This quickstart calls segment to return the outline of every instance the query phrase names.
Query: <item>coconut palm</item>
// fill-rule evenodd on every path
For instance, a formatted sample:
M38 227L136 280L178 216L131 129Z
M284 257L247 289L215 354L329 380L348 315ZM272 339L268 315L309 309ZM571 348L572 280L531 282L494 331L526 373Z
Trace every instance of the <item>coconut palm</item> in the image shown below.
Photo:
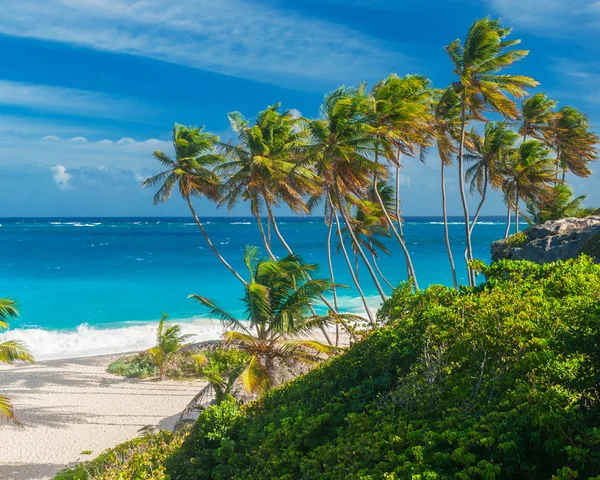
M313 194L318 183L313 171L299 163L301 142L303 131L297 127L298 120L288 111L279 113L280 104L276 104L259 113L252 125L238 112L229 113L229 118L232 128L238 135L238 145L221 144L221 148L231 161L220 166L217 171L228 176L224 185L222 203L231 208L240 200L249 201L252 214L256 218L268 255L274 258L270 243L263 227L261 217L261 210L264 205L268 213L269 223L273 225L278 236L286 248L291 251L280 233L275 221L272 209L282 202L297 214L308 213L303 196Z
M156 341L156 345L148 350L151 361L159 368L159 380L166 379L168 368L173 365L177 355L181 353L189 344L186 342L190 335L182 335L180 325L171 325L166 322L168 315L163 313L157 328Z
M22 343L12 340L0 342L0 363L8 364L12 365L18 362L34 362L33 357ZM9 328L9 320L16 318L19 314L16 303L12 300L8 298L0 298L0 331ZM16 422L14 410L11 401L7 397L0 395L0 418L4 418Z
M597 145L600 141L598 135L592 131L587 116L574 107L564 106L551 118L545 137L556 153L556 174L555 183L558 183L558 171L562 170L562 181L564 181L567 170L579 177L588 177L592 174L588 164L597 159Z
M170 198L175 188L187 203L196 223L210 248L217 257L231 272L238 280L245 284L246 282L218 251L210 239L193 206L192 197L203 196L213 201L218 201L222 182L219 177L211 168L217 165L223 161L223 157L215 153L215 148L218 141L218 137L199 128L176 124L173 129L173 145L175 153L175 160L163 152L158 150L154 152L154 156L165 170L143 181L143 187L153 187L160 186L154 197L154 204L163 203Z
M388 225L403 250L407 267L408 275L418 290L418 284L411 257L405 242L402 221L400 214L400 180L401 156L406 155L414 157L429 143L429 127L431 123L431 107L433 100L433 91L430 80L420 75L408 75L402 78L392 74L386 79L375 85L372 91L373 104L372 121L375 128L375 136L381 139L385 139L388 143L382 143L381 148L377 148L375 155L377 160L380 154L384 155L395 170L396 186L396 218L398 229L388 217ZM374 176L375 185L378 179ZM387 211L382 205L383 212ZM388 144L392 148L385 148Z
M329 316L314 316L310 314L309 306L317 297L330 289L329 281L319 279L307 280L307 272L315 272L316 265L305 264L296 256L290 255L280 260L266 259L257 259L257 248L247 247L245 258L250 278L245 288L245 295L242 300L246 310L246 320L241 320L221 308L212 300L196 294L190 296L209 310L210 315L219 319L230 329L223 334L225 343L246 352L250 357L239 377L247 392L255 394L264 392L277 383L277 371L279 364L292 366L298 362L315 363L323 356L336 352L336 348L305 337L316 329L327 324L329 320Z
M470 194L478 192L481 197L470 227L471 235L477 221L486 198L488 187L497 188L501 182L501 170L507 156L512 153L518 138L518 134L510 130L506 124L501 122L490 122L485 125L483 136L478 135L475 130L470 131L465 143L468 153L463 156L465 160L474 164L466 170L466 181L470 183Z
M460 129L460 99L453 87L449 87L440 94L438 102L435 104L433 118L433 135L435 140L440 161L442 208L445 242L450 265L454 288L458 288L458 285L455 266L450 243L446 203L446 191L445 168L452 165L452 157L457 153L456 140L458 137Z
M327 95L321 109L321 118L308 122L307 129L311 139L306 151L313 164L318 177L322 179L324 185L326 208L331 209L344 255L354 283L362 300L370 320L374 321L344 244L340 216L346 226L351 225L351 210L354 206L351 200L365 198L373 176L384 179L387 175L386 168L371 159L378 141L374 137L374 128L369 122L368 116L371 110L371 101L365 92L364 85L354 89L342 87ZM386 300L386 295L366 254L355 235L353 229L349 227L348 232L382 299Z
M519 231L519 201L530 202L543 200L550 195L550 182L554 179L555 171L548 157L549 151L541 141L531 139L524 142L509 155L500 172L503 178L500 183L500 187L504 194L505 203L514 208L517 234Z
M557 105L555 101L547 97L546 93L538 93L522 101L521 106L521 119L518 132L523 138L524 142L529 137L541 140L545 139L549 125L554 115L554 110Z
M501 27L500 21L487 17L477 21L471 26L463 43L458 38L445 48L454 66L454 72L458 78L452 86L460 97L461 103L461 126L457 160L458 166L459 188L463 209L465 225L467 256L468 260L473 260L470 230L470 221L464 184L463 164L467 121L469 117L485 122L484 111L492 111L501 115L506 119L515 119L520 114L516 105L507 95L520 99L526 95L528 87L535 87L539 83L528 76L501 74L501 71L527 55L527 50L506 50L512 46L519 44L520 40L505 40L511 30ZM469 284L474 285L475 281L473 270L468 267Z
M591 208L587 208L582 204L588 195L582 195L575 197L573 191L568 185L558 184L552 188L547 197L532 200L526 204L529 215L527 221L531 224L539 224L551 220L557 220L562 218L573 217L581 218L590 215L596 214L599 209Z

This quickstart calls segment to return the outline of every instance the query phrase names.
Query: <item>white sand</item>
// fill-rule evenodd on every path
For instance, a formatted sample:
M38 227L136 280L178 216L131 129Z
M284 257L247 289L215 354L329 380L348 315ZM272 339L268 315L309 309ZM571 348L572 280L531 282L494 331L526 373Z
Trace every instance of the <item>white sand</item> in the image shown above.
M150 424L167 430L172 428L182 410L203 385L203 381L163 381L125 379L105 372L108 363L123 355L113 355L67 360L57 360L13 367L0 367L0 393L11 398L23 427L0 422L0 480L47 479L69 464L93 458L107 448L137 436L140 428ZM93 455L81 455L83 450L91 450Z

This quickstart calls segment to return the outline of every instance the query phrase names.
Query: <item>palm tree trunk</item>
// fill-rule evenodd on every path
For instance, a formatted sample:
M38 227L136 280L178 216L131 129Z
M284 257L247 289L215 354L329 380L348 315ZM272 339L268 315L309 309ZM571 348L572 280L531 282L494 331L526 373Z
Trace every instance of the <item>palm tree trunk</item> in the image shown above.
M337 292L335 284L335 280L331 252L331 239L333 227L333 220L330 216L329 220L327 242L327 248L328 266L329 270L333 297L336 314L338 310L338 305ZM336 323L335 341L335 345L339 347L339 325L340 324Z
M260 214L257 210L254 214L254 215L257 221L258 225L263 241L264 245L269 256L272 260L276 260L276 258L273 253L271 249L264 230L261 219Z
M511 220L511 208L509 204L507 207L507 214L506 227L504 237L504 239L508 238L510 230Z
M359 258L357 253L355 253L355 273L358 280L359 278Z
M376 275L367 258L353 230L350 222L347 216L347 213L343 204L342 198L337 185L335 185L337 199L339 203L339 209L346 225L349 233L356 248L358 253L366 266L381 297L384 302L387 298L378 280Z
M207 243L213 252L231 273L246 287L247 283L241 276L220 254L216 248L211 241L203 226L196 213L190 198L186 197L187 202L191 212L197 224Z
M466 123L466 110L464 94L462 99L461 122L461 128L458 157L458 164L459 186L464 215L466 239L466 247L468 260L473 260L470 234L470 220L467 201L465 192L464 183L463 163L464 155L464 146ZM467 270L469 283L470 287L474 285L474 276L472 270L467 263Z
M399 166L397 163L396 168L396 219L398 223L399 230L397 230L382 199L377 186L377 175L374 176L374 191L379 204L392 231L403 251L407 269L407 273L409 280L412 279L415 290L418 291L419 289L418 283L410 254L405 242L402 230L402 223L400 218L399 185ZM399 163L400 153L398 153L398 161Z
M517 233L519 233L519 192L518 187L516 191L515 211L516 232Z
M380 269L374 253L371 253L373 264L377 272L384 282L388 285L390 289L394 289L393 285L389 282L383 274Z
M484 184L480 202L479 203L473 219L471 223L470 230L471 236L473 231L473 230L478 219L483 205L486 199L486 196L488 184L488 172L486 167L484 173Z
M451 247L449 235L447 215L446 195L445 182L445 165L443 161L441 161L441 181L442 203L443 217L445 240L448 256L450 264L454 288L458 288L455 265L454 262Z
M331 206L332 211L335 217L337 232L341 247L349 270L354 284L360 296L370 323L375 326L375 322L371 312L370 311L366 298L354 273L351 262L346 249L339 219L337 212L333 205L330 195L329 191L327 191L328 199Z
M408 276L409 280L413 279L412 280L415 290L418 291L419 289L418 282L414 270L411 257L403 237L396 228L389 214L377 189L377 185L375 183L375 193L379 204L393 233L402 249L404 254L407 267Z

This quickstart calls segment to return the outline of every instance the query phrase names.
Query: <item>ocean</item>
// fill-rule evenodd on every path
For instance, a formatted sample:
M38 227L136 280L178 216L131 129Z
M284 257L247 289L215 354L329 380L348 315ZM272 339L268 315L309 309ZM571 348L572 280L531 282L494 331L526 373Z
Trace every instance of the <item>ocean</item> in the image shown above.
M24 341L39 360L122 352L145 348L153 344L156 323L163 312L198 339L216 339L220 332L218 321L211 321L197 303L187 298L189 294L196 293L216 300L219 305L243 319L241 300L243 290L240 284L212 253L191 218L154 218L0 218L0 297L8 296L18 302L21 315L1 337ZM442 219L434 217L410 217L405 219L404 232L421 288L435 283L451 285L451 278L444 240ZM214 217L203 219L206 230L221 253L239 272L245 272L243 253L246 245L262 246L260 235L253 219L241 217ZM327 230L321 217L280 217L280 230L290 246L307 262L321 264L320 276L327 277L326 236ZM482 217L474 230L473 242L474 257L489 261L489 244L504 235L505 219L498 217ZM387 243L391 255L380 254L380 267L387 279L394 285L407 278L404 258L398 244L390 239ZM466 283L463 255L464 249L464 224L461 218L451 216L449 229L460 283ZM335 254L337 239L333 239L336 283L353 285L343 256ZM372 307L377 308L380 300L364 266L359 265L359 279ZM363 306L352 287L340 291L341 303L346 310L360 312ZM283 257L286 253L273 233L272 242L276 255Z

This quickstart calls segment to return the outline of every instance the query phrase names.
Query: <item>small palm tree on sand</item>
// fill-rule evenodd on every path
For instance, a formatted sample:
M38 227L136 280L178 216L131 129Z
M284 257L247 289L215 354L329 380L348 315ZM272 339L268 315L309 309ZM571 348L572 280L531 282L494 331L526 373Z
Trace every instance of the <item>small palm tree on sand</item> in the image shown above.
M256 247L247 247L245 260L250 276L243 300L247 316L247 321L238 319L218 306L213 300L195 294L190 296L208 309L211 315L220 319L229 329L223 334L225 343L249 354L249 359L240 373L239 379L247 392L253 394L262 393L277 383L277 370L281 365L292 366L300 362L314 363L337 350L335 347L307 338L306 335L330 322L329 316L311 316L309 306L322 294L330 290L330 282L320 279L309 279L307 273L316 271L316 265L303 264L299 258L294 255L290 255L280 260L266 259L258 259Z
M157 337L156 346L149 349L148 352L152 361L159 369L159 380L165 380L167 375L167 370L174 362L177 354L181 353L183 349L189 345L186 341L191 335L181 335L181 327L178 325L169 325L166 321L168 315L163 313L157 329Z
M14 364L18 362L34 362L33 358L24 345L17 341L10 341L0 342L0 363L10 364ZM15 318L19 313L15 302L8 298L0 298L0 331L9 328L8 320ZM4 418L14 422L17 422L11 401L7 397L0 395L0 418Z

